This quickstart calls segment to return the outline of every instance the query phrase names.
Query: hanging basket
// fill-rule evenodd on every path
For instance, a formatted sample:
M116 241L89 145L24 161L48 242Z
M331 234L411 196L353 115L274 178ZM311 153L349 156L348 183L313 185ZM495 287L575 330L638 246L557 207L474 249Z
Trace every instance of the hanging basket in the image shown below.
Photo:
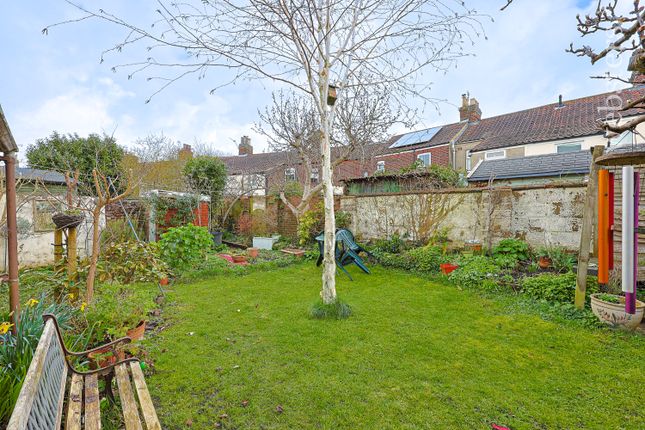
M631 151L618 150L610 152L598 157L595 161L596 164L602 166L612 166L616 167L633 165L632 166L645 164L645 151L641 150Z
M57 213L52 216L52 220L58 229L70 228L74 228L78 226L82 223L84 219L84 215L74 215L61 213Z

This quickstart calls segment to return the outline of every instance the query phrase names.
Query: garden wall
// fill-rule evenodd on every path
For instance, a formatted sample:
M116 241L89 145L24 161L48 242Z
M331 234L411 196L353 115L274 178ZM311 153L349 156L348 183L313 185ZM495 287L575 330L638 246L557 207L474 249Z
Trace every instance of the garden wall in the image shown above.
M443 230L456 245L469 240L479 240L485 247L489 240L494 244L504 238L519 238L536 247L548 245L577 249L579 244L583 205L586 188L585 184L550 184L548 185L505 187L486 189L460 189L431 192L413 192L402 194L388 194L357 196L342 196L340 209L352 213L352 228L355 234L365 239L387 238L395 233L409 240L424 240Z

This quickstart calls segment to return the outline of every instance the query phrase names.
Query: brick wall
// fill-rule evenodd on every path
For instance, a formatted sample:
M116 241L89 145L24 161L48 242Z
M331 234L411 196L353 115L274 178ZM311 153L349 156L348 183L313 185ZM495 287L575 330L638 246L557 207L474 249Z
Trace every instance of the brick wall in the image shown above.
M368 172L371 174L376 171L377 163L379 161L385 161L385 171L396 171L408 167L413 163L414 163L419 155L430 153L431 155L431 163L445 166L449 166L449 145L436 146L438 147L426 148L393 154L381 155L374 158L372 169Z

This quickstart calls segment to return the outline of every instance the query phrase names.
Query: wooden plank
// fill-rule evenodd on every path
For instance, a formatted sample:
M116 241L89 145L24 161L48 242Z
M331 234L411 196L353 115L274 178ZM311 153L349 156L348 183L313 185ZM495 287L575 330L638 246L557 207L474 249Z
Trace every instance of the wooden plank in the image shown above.
M116 376L123 413L126 430L143 430L138 412L137 404L135 399L126 364L119 364L115 369L116 371Z
M585 300L587 275L593 227L594 211L596 204L596 186L598 174L598 168L595 164L595 160L604 153L604 147L599 145L593 148L593 154L583 211L583 217L580 240L580 250L578 260L577 279L575 297L575 306L581 309L584 308Z
M101 430L100 411L100 399L98 387L98 382L96 374L91 375L87 375L84 380L85 386L85 430Z
M37 392L39 386L39 382L43 375L43 369L48 350L55 335L53 322L48 320L40 338L21 389L9 423L6 430L23 430L27 428L27 423Z
M81 428L82 407L83 397L83 377L77 374L73 374L69 390L68 407L66 423L66 430L80 430Z
M137 362L130 363L133 377L139 401L146 425L148 430L161 430L161 427L145 381L144 376L139 363Z

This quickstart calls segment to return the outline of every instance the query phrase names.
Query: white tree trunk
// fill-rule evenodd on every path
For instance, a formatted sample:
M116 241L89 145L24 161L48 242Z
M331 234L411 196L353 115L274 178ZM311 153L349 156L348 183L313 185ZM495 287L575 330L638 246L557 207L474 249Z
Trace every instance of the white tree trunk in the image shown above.
M322 280L322 297L323 303L328 304L332 303L336 301L335 275L336 268L335 261L335 227L334 196L331 161L330 134L331 125L329 119L329 115L325 115L323 123L323 133L321 141L323 193L325 222L324 225L324 254Z

